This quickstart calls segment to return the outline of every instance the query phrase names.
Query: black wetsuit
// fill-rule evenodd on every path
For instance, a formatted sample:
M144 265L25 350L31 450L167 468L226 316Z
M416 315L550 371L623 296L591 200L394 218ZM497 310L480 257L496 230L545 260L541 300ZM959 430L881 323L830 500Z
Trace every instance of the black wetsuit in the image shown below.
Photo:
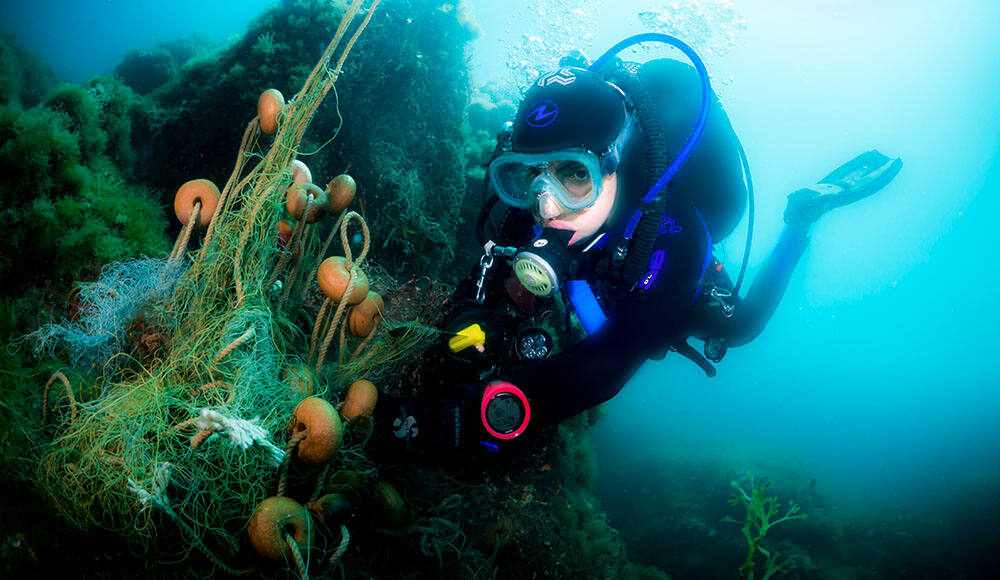
M596 277L588 280L607 316L607 322L596 332L551 357L529 364L513 361L501 362L494 376L512 382L527 395L532 407L532 421L542 424L555 423L613 398L646 360L661 357L668 349L683 348L685 338L716 339L731 347L744 345L760 334L776 308L798 261L808 244L805 227L787 227L744 298L737 297L713 298L712 289L733 290L729 278L713 257L711 240L705 223L691 206L666 216L654 249L654 260L660 261L655 254L662 252L662 265L646 288L615 276L611 248L606 244L583 253L589 274ZM510 301L509 294L485 303L489 308L514 310L502 304ZM502 270L493 275L508 285L513 282ZM494 283L493 292L505 293L505 289Z
M564 293L559 299L525 299L526 293L515 283L509 265L498 262L487 277L483 304L475 304L475 275L460 286L445 330L456 332L472 320L487 321L492 330L485 355L472 352L469 364L446 358L440 375L450 387L417 400L385 399L389 411L382 419L383 431L393 428L398 434L411 416L423 425L422 435L405 441L408 449L422 440L438 450L476 447L477 442L494 449L511 443L492 439L480 423L480 400L487 380L505 380L520 389L530 402L531 418L525 434L560 421L613 398L647 359L660 357L670 349L679 350L709 370L715 370L685 342L688 337L714 340L729 347L746 344L761 332L777 306L796 265L808 243L808 225L787 227L744 298L726 295L733 285L712 255L713 245L729 234L743 215L746 194L734 131L714 95L706 131L686 164L671 182L666 212L662 217L646 275L637 280L625 280L622 264L614 260L631 210L628 199L638 199L653 179L646 167L646 137L640 130L625 152L618 172L620 201L610 222L618 225L574 246L578 269L575 277L588 283L608 321L591 335L582 334ZM674 61L652 61L637 72L662 108L662 126L668 138L666 156L674 157L688 136L700 102L698 78L691 68ZM556 334L554 354L538 361L519 360L511 343L521 329L541 326ZM527 212L512 209L506 215L497 244L523 246L531 242L533 220Z

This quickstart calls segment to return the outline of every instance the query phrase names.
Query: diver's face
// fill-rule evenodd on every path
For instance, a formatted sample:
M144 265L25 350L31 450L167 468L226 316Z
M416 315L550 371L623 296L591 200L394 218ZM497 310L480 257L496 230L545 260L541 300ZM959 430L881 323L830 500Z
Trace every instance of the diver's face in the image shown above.
M600 194L591 206L578 210L569 210L562 206L553 195L540 195L534 210L535 221L541 226L575 232L568 243L572 245L595 234L604 224L610 216L615 202L617 191L617 178L616 173L603 176Z

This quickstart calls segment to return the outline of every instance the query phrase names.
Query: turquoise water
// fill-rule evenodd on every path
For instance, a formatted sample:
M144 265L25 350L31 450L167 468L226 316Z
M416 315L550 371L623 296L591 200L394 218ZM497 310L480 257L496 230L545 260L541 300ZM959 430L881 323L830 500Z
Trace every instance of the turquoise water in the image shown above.
M996 377L999 273L993 262L1000 190L1000 79L994 68L1000 49L994 28L1000 21L1000 4L986 0L861 2L753 0L730 3L705 1L685 25L690 31L723 30L728 33L699 42L715 86L749 155L757 190L757 216L749 282L778 237L786 193L813 181L860 152L874 147L905 162L899 178L876 197L826 216L813 231L813 240L774 319L759 340L729 353L712 380L679 356L648 363L607 409L608 418L593 429L601 464L599 487L613 522L644 556L655 561L644 523L631 520L630 509L656 489L674 489L681 481L722 483L748 470L788 482L783 491L822 495L824 516L837 523L855 522L874 538L920 536L929 520L951 527L975 497L981 512L998 513L1000 470L1000 380ZM219 42L238 32L269 2L87 2L3 3L2 28L72 81L113 69L126 50L199 32ZM644 30L639 14L649 2L485 2L473 3L483 33L473 46L474 80L516 85L518 78L508 65L526 54L545 60L578 37L592 57L623 36ZM744 247L742 228L724 246L729 271L737 271ZM703 516L705 538L732 531ZM697 574L697 560L661 562ZM958 545L984 540L971 532Z

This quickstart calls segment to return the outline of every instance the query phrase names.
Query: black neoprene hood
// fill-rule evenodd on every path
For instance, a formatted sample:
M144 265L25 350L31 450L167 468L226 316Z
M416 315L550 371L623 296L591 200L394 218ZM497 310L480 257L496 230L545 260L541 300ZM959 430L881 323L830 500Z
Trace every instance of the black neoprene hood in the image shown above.
M579 68L562 68L539 78L526 93L515 118L511 144L514 152L535 153L582 147L598 154L604 153L619 134L626 120L625 97L619 89L607 82L598 74Z

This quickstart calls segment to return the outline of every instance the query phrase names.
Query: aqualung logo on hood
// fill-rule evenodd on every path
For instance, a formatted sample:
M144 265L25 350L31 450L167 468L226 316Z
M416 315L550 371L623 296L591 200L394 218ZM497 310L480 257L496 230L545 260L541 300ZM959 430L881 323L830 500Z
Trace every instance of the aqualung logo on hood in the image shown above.
M554 84L558 84L562 86L567 86L575 82L576 77L569 68L563 68L548 74L541 77L537 83L539 87L545 87Z
M540 128L547 126L554 122L558 115L558 109L552 101L548 100L541 100L532 105L525 118L527 124L533 127Z

